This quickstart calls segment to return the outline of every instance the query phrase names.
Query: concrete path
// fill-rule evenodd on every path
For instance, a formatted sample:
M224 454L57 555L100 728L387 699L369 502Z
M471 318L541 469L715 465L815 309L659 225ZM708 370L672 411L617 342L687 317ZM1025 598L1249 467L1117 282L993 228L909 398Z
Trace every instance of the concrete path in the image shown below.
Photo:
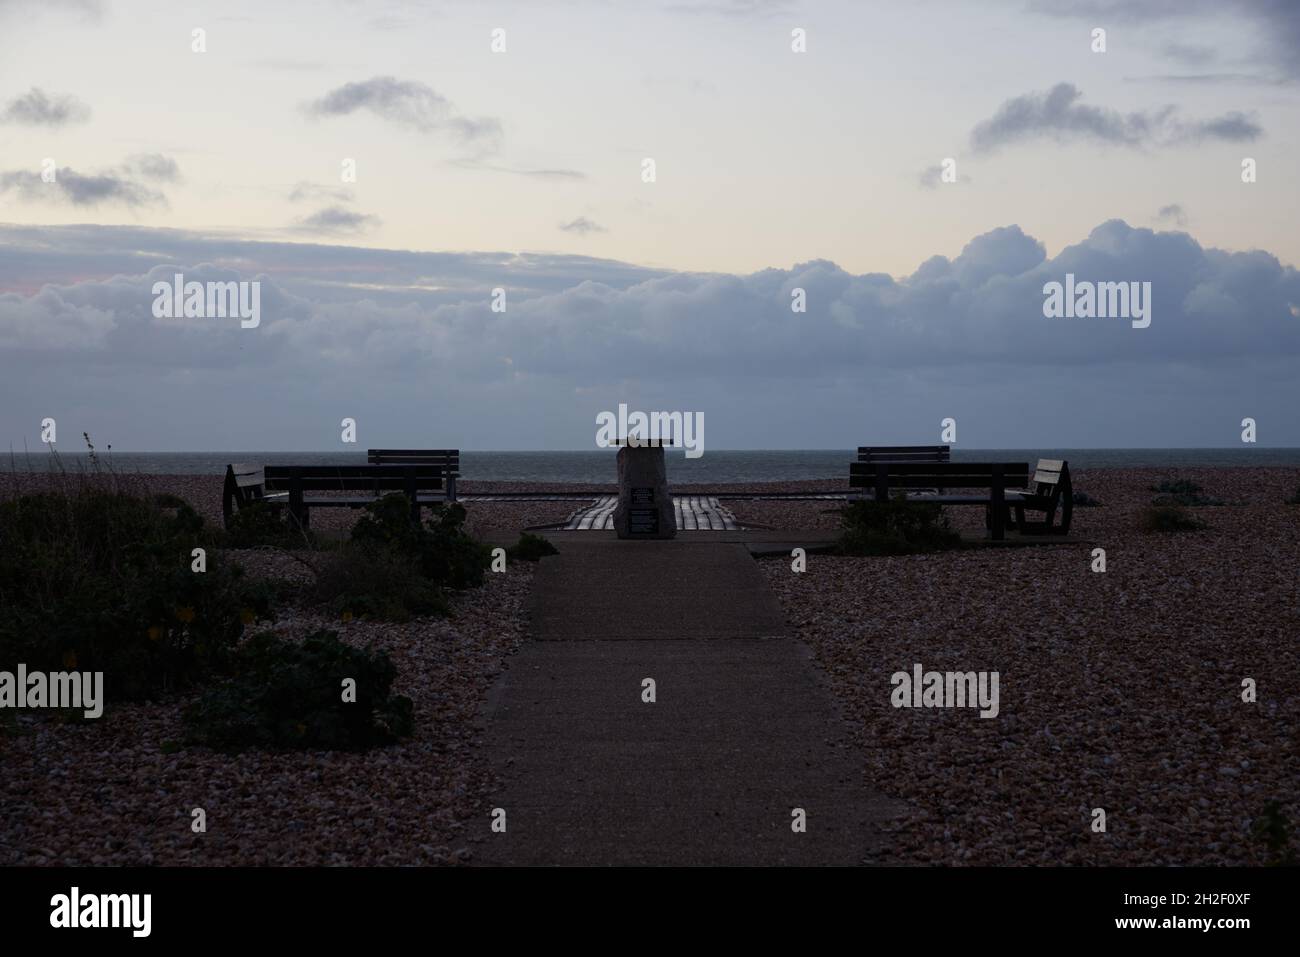
M487 754L502 786L493 804L506 810L506 833L490 833L486 812L478 829L477 859L488 864L853 864L869 862L887 804L863 791L861 760L844 745L839 718L807 647L787 636L781 612L744 544L697 541L660 542L565 541L561 555L542 561L535 584L532 636L490 694L485 713ZM797 834L791 827L795 807L804 809L808 830ZM645 678L655 680L655 703L642 701Z

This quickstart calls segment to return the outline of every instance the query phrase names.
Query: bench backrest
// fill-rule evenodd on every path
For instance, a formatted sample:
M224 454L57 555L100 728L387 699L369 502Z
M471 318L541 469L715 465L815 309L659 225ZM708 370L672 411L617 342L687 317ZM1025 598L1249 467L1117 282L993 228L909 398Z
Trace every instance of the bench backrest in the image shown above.
M228 464L226 483L241 507L249 501L263 497L264 491L264 477L262 465L239 463Z
M413 464L407 465L307 466L266 466L263 470L263 488L267 491L337 491L359 490L390 491L403 491L411 489L425 491L442 489L445 475L445 469L441 465Z
M370 449L367 453L367 462L372 465L396 464L433 465L441 465L447 473L459 473L459 449L414 450L410 449Z
M1068 463L1062 460L1039 459L1032 480L1035 484L1035 495L1052 497L1053 502L1059 499L1063 491L1069 489L1070 485Z
M944 488L949 489L972 488L1023 488L1028 485L1030 474L1028 463L973 463L858 462L850 464L850 486L857 488L874 488L879 499L890 489Z
M879 446L858 448L858 461L867 463L882 462L907 462L930 463L948 462L950 458L950 446L946 445L936 446Z

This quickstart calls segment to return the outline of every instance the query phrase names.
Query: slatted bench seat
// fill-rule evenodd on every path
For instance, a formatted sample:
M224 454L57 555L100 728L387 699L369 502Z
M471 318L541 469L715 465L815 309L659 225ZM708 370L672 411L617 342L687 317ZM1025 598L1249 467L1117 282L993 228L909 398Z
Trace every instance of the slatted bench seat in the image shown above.
M1015 512L1015 527L1023 534L1053 534L1068 535L1072 518L1073 496L1068 464L1065 460L1039 459L1033 477L1034 488L1008 497L1008 504ZM1026 510L1043 512L1043 519L1027 523L1024 514ZM1061 521L1059 526L1053 526L1058 505L1061 509Z
M392 492L404 492L411 504L412 520L418 522L420 507L446 501L443 468L436 465L280 466L262 466L232 463L228 465L223 492L223 514L227 528L237 510L255 502L267 502L278 508L285 507L299 527L308 528L310 508L329 507L359 508L374 502L379 496ZM332 493L310 496L306 493Z
M867 463L890 462L940 463L950 461L950 446L946 445L936 446L888 446L858 447L858 461Z
M456 481L459 476L460 458L460 450L454 449L414 450L408 449L369 449L367 453L367 462L372 465L393 464L428 465L438 465L443 468L446 485L446 497L448 501L457 501Z
M1027 487L1030 475L1028 463L981 463L855 462L850 465L850 487L854 489L870 489L876 502L889 502L891 492L901 490L910 500L948 505L980 505L986 508L987 522L993 540L1003 540L1008 522L1008 498L1018 498L1016 491ZM916 494L917 490L934 488L987 490L977 494Z

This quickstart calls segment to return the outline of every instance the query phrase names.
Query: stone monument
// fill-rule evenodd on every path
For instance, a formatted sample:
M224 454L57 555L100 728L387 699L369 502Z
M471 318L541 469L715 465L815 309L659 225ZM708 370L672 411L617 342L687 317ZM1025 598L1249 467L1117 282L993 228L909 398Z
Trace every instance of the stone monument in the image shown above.
M667 482L663 441L649 440L633 436L620 442L617 455L618 499L613 518L617 536L621 539L670 539L675 537L676 529L674 509Z

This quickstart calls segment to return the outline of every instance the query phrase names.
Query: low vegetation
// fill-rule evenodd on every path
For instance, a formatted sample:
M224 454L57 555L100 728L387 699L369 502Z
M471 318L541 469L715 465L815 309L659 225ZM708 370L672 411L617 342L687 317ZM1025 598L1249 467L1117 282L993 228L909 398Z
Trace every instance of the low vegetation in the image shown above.
M1181 532L1201 530L1208 526L1193 516L1182 507L1177 505L1151 505L1141 512L1141 528L1147 533L1168 532Z
M64 482L52 491L17 496L0 503L0 607L0 668L10 669L20 661L33 670L103 671L106 694L114 699L142 699L189 686L225 669L247 624L270 615L271 590L246 579L241 569L223 558L201 516L175 496L147 496L110 480Z
M1190 507L1221 506L1226 504L1224 500L1203 494L1203 490L1200 485L1189 480L1173 480L1167 479L1155 486L1151 486L1150 490L1157 493L1151 504L1155 506L1175 506Z
M558 549L546 538L525 532L520 537L517 543L507 549L507 556L510 560L536 562L545 557L558 554Z
M464 531L465 509L457 503L432 506L432 515L421 524L411 522L408 499L401 493L392 493L367 506L342 548L323 557L312 596L341 616L403 621L415 616L447 614L446 589L463 589L482 585L490 550Z
M227 528L224 543L230 548L251 548L262 547L297 548L312 547L314 540L309 532L294 527L287 517L287 510L268 502L256 501L237 509L231 518Z
M229 753L246 750L360 750L391 743L412 733L413 711L411 699L390 692L397 671L385 653L354 648L341 642L334 631L317 631L298 644L269 633L259 633L241 646L235 658L233 677L208 688L199 700L184 710L185 742Z
M842 552L851 555L900 555L939 551L959 547L961 543L960 535L952 528L941 506L935 503L909 502L897 499L886 502L865 501L852 503L842 511L842 530L839 543Z

